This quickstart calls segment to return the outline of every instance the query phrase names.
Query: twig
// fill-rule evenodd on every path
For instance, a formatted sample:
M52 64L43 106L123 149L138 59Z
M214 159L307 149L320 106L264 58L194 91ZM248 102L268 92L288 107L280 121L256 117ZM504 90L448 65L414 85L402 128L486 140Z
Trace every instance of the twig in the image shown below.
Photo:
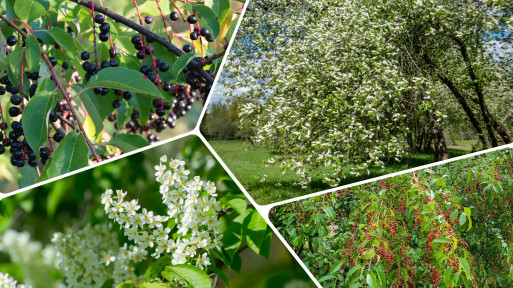
M179 57L185 53L166 39L163 37L147 29L133 21L111 11L103 6L95 5L95 11L101 13L118 22L138 32L143 35L149 39L154 41L160 44ZM195 61L191 61L188 65L189 69L195 70L205 79L208 84L213 84L214 80L203 68L202 64ZM90 1L84 0L69 0L87 8L91 9L92 5Z
M54 69L48 57L42 47L40 47L41 54L49 69L56 83L57 88L61 91L67 103L71 108L71 112L73 116L76 120L79 127L81 133L84 137L87 145L91 151L94 157L97 162L101 162L100 158L94 149L94 148L84 129L82 124L77 115L73 107L72 102L68 94L61 84L59 78ZM27 37L27 34L22 30L15 24L7 18L4 15L0 14L0 19L4 20L8 24L12 27L25 38Z
M213 56L209 58L205 61L201 63L203 67L210 64L215 60L219 58L223 57L226 51L227 50L225 50L221 52L213 55Z

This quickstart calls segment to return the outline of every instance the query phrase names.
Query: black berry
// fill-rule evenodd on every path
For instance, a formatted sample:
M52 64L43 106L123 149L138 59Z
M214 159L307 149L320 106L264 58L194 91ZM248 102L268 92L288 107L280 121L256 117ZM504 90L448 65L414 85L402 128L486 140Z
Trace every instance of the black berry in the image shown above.
M53 135L53 139L57 142L61 142L64 139L65 135L64 133L58 132Z
M173 12L170 14L170 18L173 22L174 21L178 20L179 16L179 13L177 12Z
M192 46L188 44L183 46L183 51L187 53L192 51Z
M146 16L145 19L145 23L147 24L151 24L153 22L153 18L150 16Z
M189 15L187 18L187 22L190 24L194 24L197 23L197 20L194 15Z
M100 14L99 14L97 15L96 15L94 19L95 23L100 24L104 23L105 19L104 15Z
M105 22L106 23L101 24L99 28L102 33L109 33L110 31L110 24L109 24Z
M119 108L121 105L121 100L117 99L112 102L112 106L115 108Z
M10 46L14 46L18 41L17 37L13 35L10 35L7 39L7 44Z

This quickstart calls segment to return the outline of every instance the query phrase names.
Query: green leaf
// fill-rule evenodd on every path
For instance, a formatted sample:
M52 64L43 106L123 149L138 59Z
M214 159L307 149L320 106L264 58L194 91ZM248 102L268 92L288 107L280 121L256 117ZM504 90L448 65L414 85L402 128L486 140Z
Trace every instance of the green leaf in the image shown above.
M132 98L129 101L133 106L139 113L139 116L138 121L141 126L146 127L148 120L149 120L150 110L152 106L151 96L142 94L133 94Z
M26 39L26 52L25 57L27 65L28 70L31 71L38 71L40 66L39 63L41 59L41 53L39 43L35 37L31 35L27 35L29 36Z
M245 214L236 217L228 226L223 235L222 241L224 250L228 255L231 261L242 243L242 225Z
M216 15L213 10L206 6L197 4L195 6L193 3L192 8L198 12L200 16L200 20L199 18L198 21L204 20L204 21L206 25L207 26L199 24L203 27L207 28L215 39L219 35L220 29L220 25Z
M103 122L103 118L101 114L101 108L100 104L97 100L97 95L94 95L91 90L86 90L79 95L79 98L92 121L94 125L95 129L95 133L94 138L103 130L104 126ZM81 86L73 86L72 89L76 91L81 90Z
M138 149L142 148L149 145L147 141L141 136L140 135L126 134L118 134L107 143L110 145L112 145L117 147L125 152L129 152Z
M170 264L172 257L171 255L166 255L161 257L151 264L146 271L144 279L146 281L152 280L153 279L159 277L160 274L168 264Z
M133 107L130 105L124 100L122 100L122 104L120 107L116 108L116 116L118 127L123 127L124 123L129 119L131 114L132 114Z
M211 288L211 284L210 279L206 273L200 269L195 266L184 264L178 264L180 265L167 266L165 269L165 278L171 281L174 277L174 273L180 277L185 281L191 286L195 288Z
M118 285L116 288L136 288L137 286L131 281L126 281L128 282L124 282Z
M244 214L246 210L247 206L247 204L246 200L239 198L235 198L228 201L227 204L234 209L237 213L242 214Z
M375 256L376 253L375 253L374 249L369 249L362 253L362 254L361 258L366 260L370 259Z
M25 21L29 24L34 20L42 16L47 12L45 8L41 4L36 1L30 0L16 0L14 6L14 10L17 16L21 19Z
M266 241L270 241L270 237L271 231L265 220L261 216L256 210L251 210L248 214L244 219L242 227L243 231L242 233L244 242L246 242L249 247L259 254L267 258L268 256L266 249L261 249L265 247Z
M228 0L207 0L206 2L205 0L205 5L211 8L217 16L219 20L220 23L222 23L230 12L230 1Z
M50 161L46 165L38 181L42 181L70 172L88 165L88 154L89 150L84 138L81 134L73 133L69 133L61 142L54 152Z
M334 219L336 215L336 213L332 207L330 206L326 206L322 208L325 213L326 213L328 217Z
M169 288L170 286L164 283L143 283L139 285L139 288Z
M348 272L346 276L346 279L349 279L353 273L362 268L362 266L361 265L357 265L357 266L352 267Z
M10 81L14 86L18 86L21 85L21 69L22 65L23 53L26 50L23 48L17 48L9 55L8 76Z
M462 213L459 218L459 225L460 227L464 225L466 223L467 219L467 217L465 213Z
M76 52L75 42L71 36L63 29L59 28L51 28L47 30L46 29L46 33L52 37L63 49L65 51L69 53L73 56L77 53Z
M162 94L158 90L150 80L144 79L144 75L137 71L121 67L111 67L103 69L97 74L91 78L85 87L89 89L97 87L116 89L130 91L138 93L151 95L158 98L163 98Z
M440 238L436 238L431 242L436 243L451 243L451 245L454 241L448 238L444 237L438 237Z
M472 228L471 211L469 208L465 207L464 208L464 213L465 213L467 217L469 222L468 226L467 231L470 231L471 227Z
M18 185L19 189L26 187L27 187L36 183L38 176L38 175L35 168L28 165L23 166L19 171L18 178Z
M0 61L4 59L6 55L7 48L7 44L5 36L1 33L0 34Z
M182 69L196 56L196 53L194 52L191 52L184 54L177 59L173 64L172 69L173 74L175 79L179 79L178 78L182 72L183 73Z
M367 280L366 278L368 285L369 283L369 288L376 288L378 287L378 283L375 274L373 272L369 272L371 273L367 274Z
M47 142L49 120L48 118L50 113L54 108L57 103L57 95L44 90L43 92L39 93L30 100L23 111L22 116L25 123L30 123L30 125L23 125L25 138L30 146L39 158L39 149L43 143Z
M329 273L330 274L336 274L340 269L345 260L343 259L340 260L333 265Z
M59 7L59 16L59 21L72 21L78 18L78 17L80 13L81 6L73 3L69 1L64 1Z
M459 258L459 262L463 270L467 276L467 278L468 280L471 276L470 270L470 266L466 259L465 259L461 257L457 257Z

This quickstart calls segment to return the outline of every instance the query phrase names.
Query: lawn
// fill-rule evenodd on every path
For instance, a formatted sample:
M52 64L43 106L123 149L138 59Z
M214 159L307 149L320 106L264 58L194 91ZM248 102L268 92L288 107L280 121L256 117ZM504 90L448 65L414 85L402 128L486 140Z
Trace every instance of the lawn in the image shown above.
M264 205L324 190L330 188L321 182L321 177L315 178L313 182L306 189L302 189L300 186L294 185L299 179L297 175L291 172L282 173L278 165L266 167L264 161L275 155L270 151L260 147L254 148L248 148L240 141L219 141L209 141L210 144L239 181L258 204ZM392 162L384 169L375 168L371 170L369 175L363 175L357 177L350 175L340 184L343 185L387 174L404 170L410 168L428 164L433 162L433 154L418 153L420 154L411 155L400 163ZM455 157L470 153L472 144L467 141L464 141L456 146L449 148L449 157ZM266 180L262 182L263 175L266 175Z

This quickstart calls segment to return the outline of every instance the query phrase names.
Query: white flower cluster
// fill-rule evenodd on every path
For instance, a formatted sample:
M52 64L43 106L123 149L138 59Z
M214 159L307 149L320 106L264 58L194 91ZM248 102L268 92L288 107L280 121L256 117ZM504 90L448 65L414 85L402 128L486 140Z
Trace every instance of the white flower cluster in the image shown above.
M58 257L57 264L65 276L68 287L102 287L105 281L109 279L113 279L116 285L129 280L142 282L143 278L136 276L133 264L143 261L146 256L146 251L134 246L128 247L126 244L120 248L119 244L117 234L111 230L110 225L99 225L93 226L89 225L78 231L72 231L70 228L65 234L61 233L55 233L52 240L58 252Z
M10 277L10 275L6 273L0 273L0 288L25 288L32 287L29 285L26 286L22 284L17 284L17 282L14 278Z
M102 196L102 202L108 215L123 227L125 235L143 249L154 248L153 257L158 258L163 254L172 254L172 264L191 264L203 269L211 263L207 251L215 247L220 249L222 245L221 241L222 235L218 220L217 214L221 209L220 202L216 200L216 185L210 181L204 182L197 176L189 180L190 171L184 168L185 162L178 160L167 161L167 157L163 156L160 160L160 164L155 166L156 174L156 180L161 183L160 192L164 203L167 207L167 216L154 215L153 211L149 211L144 208L139 212L140 206L136 200L125 201L126 192L118 189L115 193L109 188ZM168 227L167 222L172 220L176 223L176 240L169 236L172 229Z
M0 251L4 252L8 254L11 262L17 265L20 269L27 287L31 286L35 286L39 283L45 283L45 287L59 287L61 283L52 279L51 275L54 268L57 255L55 249L51 246L43 247L42 243L31 240L30 234L27 232L20 232L13 230L7 230L0 238ZM0 280L0 287L15 287L17 285L9 286L2 280ZM4 278L0 277L0 279L8 279ZM16 287L23 287L19 285Z

